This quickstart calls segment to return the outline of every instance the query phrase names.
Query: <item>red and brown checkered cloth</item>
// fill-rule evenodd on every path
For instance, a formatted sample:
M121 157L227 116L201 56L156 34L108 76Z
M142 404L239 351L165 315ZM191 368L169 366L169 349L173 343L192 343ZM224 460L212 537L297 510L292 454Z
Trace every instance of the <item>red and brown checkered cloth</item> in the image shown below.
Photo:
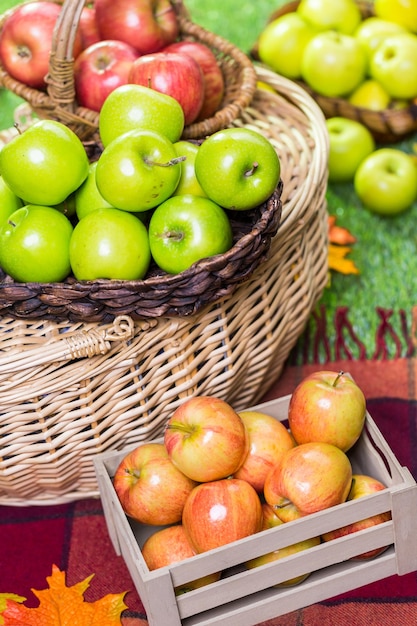
M54 563L67 573L67 585L73 585L91 574L95 574L85 595L86 601L93 601L108 593L127 591L125 598L128 609L123 614L123 626L147 626L146 615L123 560L115 554L108 535L100 501L92 498L58 506L20 507L0 507L0 592L14 592L27 598L26 606L37 606L37 601L30 589L44 589ZM407 466L417 479L417 360L402 358L394 360L372 360L342 361L324 365L288 366L279 380L270 390L264 399L269 400L292 392L297 383L312 370L325 369L349 371L365 392L369 410L401 464ZM265 622L263 626L410 626L417 624L417 573L411 573L404 576L396 576L362 587L338 597ZM409 549L417 550L417 539Z

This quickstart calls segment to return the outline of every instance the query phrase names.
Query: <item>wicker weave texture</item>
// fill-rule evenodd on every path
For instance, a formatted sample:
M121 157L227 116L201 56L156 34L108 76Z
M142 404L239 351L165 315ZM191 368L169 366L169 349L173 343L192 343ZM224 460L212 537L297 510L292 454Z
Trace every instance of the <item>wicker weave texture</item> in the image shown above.
M257 74L259 79L270 84L277 92L258 89L251 104L234 124L255 128L271 139L281 159L284 185L281 227L272 242L269 258L254 275L231 295L187 318L159 318L134 322L128 317L117 318L114 324L74 323L18 320L8 317L0 319L0 438L2 442L0 461L0 503L16 505L61 502L98 495L91 457L107 449L119 449L160 435L169 415L188 396L199 394L215 395L226 399L239 411L258 401L280 374L291 349L295 344L327 282L327 220L326 201L328 141L323 116L316 104L301 87L259 67Z
M412 103L406 108L389 108L379 111L354 106L345 98L330 98L317 93L302 81L297 81L319 105L327 118L338 116L344 117L358 121L366 126L374 136L377 141L384 143L394 143L409 135L417 130L417 103ZM357 4L361 12L363 19L374 16L373 0L357 0ZM299 0L288 3L271 14L270 21L282 15L296 10L299 4ZM258 59L256 42L251 52L254 58Z

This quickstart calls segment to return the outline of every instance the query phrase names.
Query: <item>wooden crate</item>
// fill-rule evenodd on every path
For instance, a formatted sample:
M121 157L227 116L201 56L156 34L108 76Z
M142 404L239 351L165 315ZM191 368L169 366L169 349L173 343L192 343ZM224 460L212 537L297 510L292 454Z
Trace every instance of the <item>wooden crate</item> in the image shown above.
M109 533L116 553L123 556L146 611L150 626L251 626L392 575L401 575L417 570L417 550L413 548L417 531L417 485L407 468L401 466L368 412L364 432L349 454L354 473L368 474L382 481L388 488L379 492L302 518L157 570L149 571L141 554L141 544L156 528L132 522L125 515L112 485L112 477L121 459L130 449L96 455L94 462ZM392 520L317 546L269 564L249 570L244 568L244 561L386 511L391 511ZM220 570L224 573L220 581L175 597L174 587ZM290 395L252 408L269 414L281 421L286 421ZM299 585L278 588L273 585L308 572L312 574ZM371 560L356 560L352 558L369 550L389 546L382 554Z

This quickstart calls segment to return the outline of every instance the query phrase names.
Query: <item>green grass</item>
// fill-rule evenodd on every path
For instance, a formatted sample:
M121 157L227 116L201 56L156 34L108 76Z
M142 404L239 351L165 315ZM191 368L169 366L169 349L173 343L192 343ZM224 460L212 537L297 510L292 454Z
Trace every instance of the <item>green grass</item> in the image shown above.
M350 184L329 186L328 193L329 211L337 215L339 224L348 228L357 238L350 255L360 270L359 276L349 276L333 273L330 287L326 289L319 306L324 306L326 310L327 329L331 350L334 357L336 336L333 322L338 308L347 306L349 319L358 338L364 343L368 358L373 355L375 348L375 338L381 319L377 312L377 307L394 312L389 320L396 332L401 335L401 311L405 312L409 326L417 290L417 204L404 214L392 219L378 217L363 209ZM204 3L199 0L185 0L193 21L229 40L247 53L250 49L273 11L284 4L284 0L260 0L244 2L240 0L214 0ZM0 89L0 126L5 127L11 124L11 108L15 98ZM394 146L412 152L414 138ZM387 334L389 357L394 357L396 346ZM0 11L15 4L17 0L0 0ZM357 356L357 349L346 335L346 342ZM310 325L314 331L313 317ZM401 353L405 353L404 341Z

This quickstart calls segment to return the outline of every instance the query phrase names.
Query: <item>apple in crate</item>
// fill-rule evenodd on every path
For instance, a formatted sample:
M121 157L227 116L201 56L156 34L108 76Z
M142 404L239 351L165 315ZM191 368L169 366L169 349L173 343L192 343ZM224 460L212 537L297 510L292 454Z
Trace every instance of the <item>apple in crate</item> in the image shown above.
M77 100L80 105L95 111L99 112L107 96L116 88L127 83L132 63L138 56L137 51L127 43L115 40L108 40L95 43L83 50L74 63L74 80Z
M168 454L174 465L186 475L198 482L207 482L228 477L235 473L242 464L249 450L249 440L246 428L238 413L225 401L219 398L207 396L195 396L182 403L173 413L167 423L164 435L164 441Z
M113 485L125 513L133 519L145 524L162 526L176 523L181 520L183 508L186 500L196 485L194 481L187 477L172 464L162 443L150 442L139 446L127 454L120 463L113 478Z
M166 45L176 40L179 32L179 26L176 13L170 0L116 0L95 0L94 4L98 29L101 39L117 39L125 42L135 47L141 55L156 52Z
M161 93L169 95L177 100L184 111L185 125L189 125L196 120L202 108L205 92L204 76L200 67L196 60L188 55L172 52L155 52L157 53L140 56L133 62L127 82L151 88Z
M255 411L244 411L239 414L245 425L249 436L249 451L243 464L234 475L235 478L240 478L250 483L258 493L262 493L266 476L275 464L279 462L285 452L296 445L294 439L284 424L271 416L261 412Z
M391 519L391 514L388 510L387 512L378 514L365 519L326 533L321 536L324 541L328 541L342 537L358 531L363 530L388 521ZM348 501L355 500L362 497L376 493L386 488L385 484L371 476L359 474L354 474L352 478L352 486L347 499ZM386 550L386 546L365 552L355 557L354 560L358 559L363 560L373 558Z
M194 488L185 503L182 518L184 528L191 543L198 554L224 545L251 535L260 531L262 526L262 508L259 496L252 486L245 481L233 478L227 478L203 483Z
M267 503L273 507L277 515L282 521L287 522L328 508L345 502L350 491L352 480L352 467L350 461L345 452L331 444L319 442L311 442L296 446L285 453L280 463L273 467L266 477L264 489L264 496Z
M137 129L152 130L165 135L170 141L175 142L179 140L183 132L184 126L184 113L179 102L172 97L154 90L146 86L127 84L116 88L105 100L99 115L99 132L101 141L104 147L124 133Z
M190 542L182 524L177 524L159 530L152 534L145 542L142 547L142 555L148 567L151 571L191 557L195 556L196 552L193 548ZM175 588L175 594L179 595L217 581L221 578L221 572L215 572L202 577L179 586Z
M335 445L345 452L350 449L359 438L364 426L366 414L366 401L363 392L353 379L343 372L325 371L319 371L311 374L303 379L295 389L290 400L288 415L289 427L297 443L318 442L325 442Z
M204 95L203 104L197 117L196 122L213 116L220 106L223 99L225 88L225 84L223 74L216 57L213 51L206 45L200 42L183 40L172 43L163 49L164 52L175 52L189 55L197 61L202 71L204 79Z

